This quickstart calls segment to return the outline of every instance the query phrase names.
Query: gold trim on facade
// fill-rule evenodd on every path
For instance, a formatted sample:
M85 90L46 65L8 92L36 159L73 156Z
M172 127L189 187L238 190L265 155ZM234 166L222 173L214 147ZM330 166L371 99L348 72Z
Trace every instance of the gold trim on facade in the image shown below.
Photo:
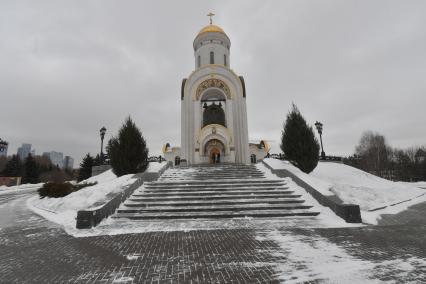
M232 99L231 93L229 88L224 81L217 79L211 78L213 79L208 79L200 83L197 88L196 93L195 100L199 100L202 93L206 90L210 88L217 88L223 91L228 99Z

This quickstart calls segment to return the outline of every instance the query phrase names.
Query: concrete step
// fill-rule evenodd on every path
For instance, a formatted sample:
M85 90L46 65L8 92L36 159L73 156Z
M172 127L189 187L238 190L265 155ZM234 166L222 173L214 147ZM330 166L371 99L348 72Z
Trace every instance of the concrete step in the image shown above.
M262 218L273 218L296 216L316 216L320 212L314 212L311 206L302 199L300 194L295 194L294 190L288 186L287 181L283 179L272 179L266 178L264 173L252 165L219 164L221 165L201 165L193 167L177 167L169 169L155 182L147 182L122 204L113 217L140 220L171 219L209 219L253 217Z
M259 211L255 210L249 211L229 211L207 212L179 212L157 213L118 213L112 217L115 218L123 218L139 220L166 219L209 219L230 218L234 218L257 217L261 218L274 217L305 216L317 216L320 212L315 212L303 209L296 209L294 210L285 211L283 210L263 210Z
M231 195L225 196L221 195L213 196L189 196L183 197L179 196L155 197L130 197L129 200L139 202L165 201L175 201L198 200L221 200L240 199L238 198L247 199L257 199L259 200L263 198L296 198L301 197L301 195L289 194L263 195L249 195L251 196L243 195L245 196L237 195Z
M186 197L189 196L206 196L204 197L213 196L219 196L236 195L240 196L253 195L269 195L290 194L294 192L289 190L280 190L274 189L276 190L249 190L240 190L208 191L196 191L184 192L180 191L162 192L155 191L151 192L134 193L133 196L136 197L157 197L178 196Z
M199 187L195 188L191 187L187 188L184 187L180 188L155 189L149 188L135 191L136 194L151 193L174 193L197 192L207 192L205 191L214 192L218 192L241 191L248 192L255 191L253 192L265 191L286 190L290 188L287 186L279 186L275 187L220 187L216 188L212 187Z
M151 213L184 212L203 212L226 211L251 211L255 210L258 211L265 210L269 211L274 210L284 210L305 209L309 209L313 206L297 204L275 205L263 204L265 205L256 205L258 204L250 206L244 205L243 206L227 205L201 206L175 207L171 206L163 207L151 207L143 208L127 207L125 206L117 210L118 213L139 213L143 214L147 213Z
M233 180L215 180L195 181L191 180L185 181L169 181L171 182L165 181L149 182L143 183L147 187L152 187L171 186L175 185L176 186L194 186L198 185L200 186L229 185L236 185L234 186L242 185L246 185L265 184L269 185L282 184L288 183L284 180L280 180L252 179L242 179L237 181Z
M159 180L159 181L170 180L175 180L179 181L184 180L207 181L213 180L217 181L218 180L239 180L251 178L255 179L256 178L264 178L263 176L259 175L252 175L232 176L227 176L207 175L203 175L201 176L181 177L164 177L160 179Z
M305 200L294 198L274 198L268 199L249 199L227 200L213 200L207 201L195 200L191 200L182 202L174 201L145 202L132 201L130 200L125 201L124 206L129 207L138 207L143 208L147 207L164 206L172 206L176 207L183 206L203 206L226 205L245 205L249 206L259 204L283 204L300 203L304 203Z

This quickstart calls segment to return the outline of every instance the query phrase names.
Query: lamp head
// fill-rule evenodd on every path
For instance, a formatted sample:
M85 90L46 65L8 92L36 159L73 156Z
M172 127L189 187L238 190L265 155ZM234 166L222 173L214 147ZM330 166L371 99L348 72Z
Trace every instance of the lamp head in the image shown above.
M317 121L316 121L315 125L317 129L318 132L321 133L322 133L323 125L321 122Z
M104 137L104 136L106 132L106 128L104 127L103 126L100 130L100 136L103 137Z

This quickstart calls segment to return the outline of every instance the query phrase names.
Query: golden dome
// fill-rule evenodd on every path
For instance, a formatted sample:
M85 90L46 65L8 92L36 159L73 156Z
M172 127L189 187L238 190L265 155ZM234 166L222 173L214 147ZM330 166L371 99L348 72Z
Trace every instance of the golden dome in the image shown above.
M209 32L216 32L221 33L225 35L227 34L223 31L223 29L218 26L213 24L210 24L201 29L197 35L197 37L201 35L202 34Z

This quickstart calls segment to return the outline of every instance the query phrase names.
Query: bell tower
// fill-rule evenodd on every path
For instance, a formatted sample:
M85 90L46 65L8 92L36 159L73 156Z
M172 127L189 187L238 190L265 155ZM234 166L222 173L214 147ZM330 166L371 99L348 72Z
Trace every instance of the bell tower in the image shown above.
M249 150L245 86L243 77L237 75L230 67L230 53L231 41L223 29L213 23L212 18L215 14L209 13L210 23L199 31L193 42L195 64L195 68L188 78L182 80L181 101L181 138L180 159L185 159L188 164L219 163L250 163Z

